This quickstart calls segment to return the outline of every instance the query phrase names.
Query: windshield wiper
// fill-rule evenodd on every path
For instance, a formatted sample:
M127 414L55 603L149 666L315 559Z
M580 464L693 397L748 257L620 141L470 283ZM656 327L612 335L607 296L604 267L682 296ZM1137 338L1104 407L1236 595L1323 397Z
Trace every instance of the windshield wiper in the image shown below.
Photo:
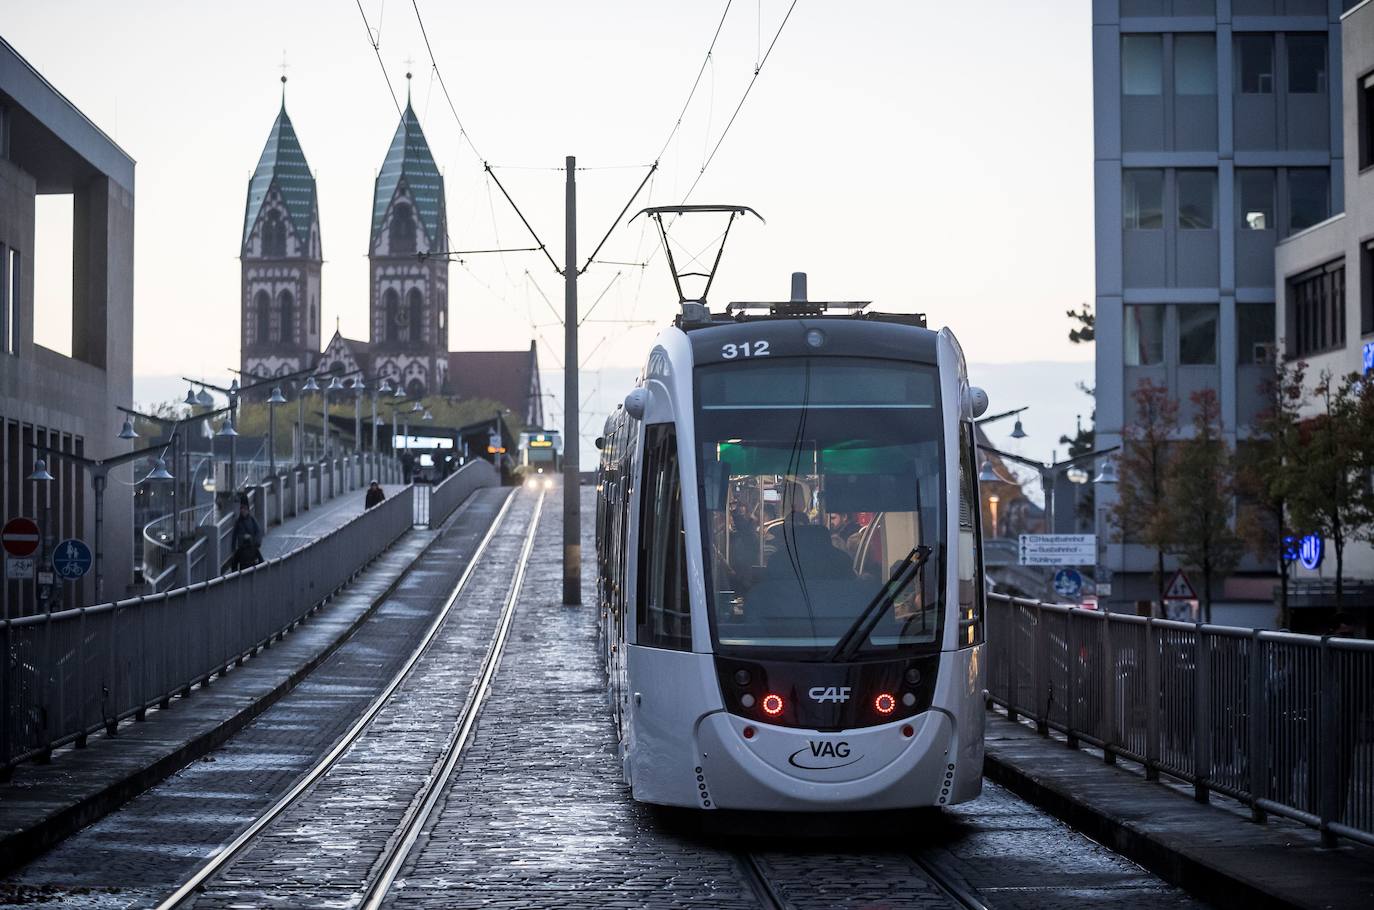
M825 656L826 662L849 661L863 642L867 639L892 601L922 569L933 552L932 547L925 545L917 545L907 554L896 570L859 614L854 621Z

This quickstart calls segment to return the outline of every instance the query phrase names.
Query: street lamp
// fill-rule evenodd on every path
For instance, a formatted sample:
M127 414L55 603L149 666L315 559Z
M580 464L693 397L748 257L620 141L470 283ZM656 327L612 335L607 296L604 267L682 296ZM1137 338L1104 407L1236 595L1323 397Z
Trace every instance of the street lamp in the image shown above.
M137 450L108 458L97 460L31 443L31 448L53 456L70 460L86 468L91 478L94 495L94 533L93 562L96 604L103 600L103 531L104 511L103 500L109 471L113 468L145 456L146 450ZM33 473L27 478L31 481L50 483L56 478L48 471L45 459L36 459ZM166 468L164 458L159 456L153 469L143 480L173 480L173 476ZM174 431L173 440L177 437Z
M230 439L229 492L233 493L238 489L236 469L236 439L239 435L234 426L232 411L226 418L215 435L219 437L224 437Z
M122 427L118 435L119 439L130 439L139 438L139 435L134 428L132 418L126 414Z
M1119 448L1114 446L1089 452L1060 462L1045 464L1020 456L1001 451L989 446L979 446L983 451L990 452L1004 459L1032 468L1039 474L1045 499L1045 509L1047 533L1055 533L1054 490L1054 476L1059 472L1077 465L1082 462L1096 459ZM996 473L989 461L985 460L979 473L979 482L1003 480Z
M1028 406L1021 407L978 419L974 422L980 426L1012 416L1017 416L1013 429L1010 434L1010 438L1019 440L1028 436L1024 429L1019 415L1030 407Z
M322 428L324 436L323 442L324 448L324 457L327 461L331 456L331 443L329 397L329 393L338 391L344 388L337 375L332 377L323 390L323 424Z
M319 391L319 387L313 374L308 377L299 390L298 403L299 408L298 421L298 435L300 448L298 464L304 466L306 454L304 411L306 393Z
M166 418L140 412L121 406L115 407L129 418L140 418L171 429L169 444L172 451L172 462L175 466L181 453L180 430L184 425L216 416L230 410L225 408L199 415L194 415L179 419ZM172 493L173 499L172 506L173 548L178 550L180 541L180 483L174 483ZM188 463L187 475L189 475L189 444L186 448ZM149 479L167 479L153 477Z
M269 408L268 437L269 472L275 481L276 476L275 463L275 406L286 403L280 386L274 386L267 400Z
M1116 463L1114 458L1105 458L1098 473L1092 480L1093 484L1113 485L1119 483L1119 478L1117 470Z

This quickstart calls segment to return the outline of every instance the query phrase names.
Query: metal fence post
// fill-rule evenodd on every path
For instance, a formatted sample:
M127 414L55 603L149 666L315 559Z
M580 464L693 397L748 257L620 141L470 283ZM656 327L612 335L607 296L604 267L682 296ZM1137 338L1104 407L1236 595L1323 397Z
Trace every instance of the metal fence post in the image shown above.
M1048 735L1049 691L1049 675L1046 663L1048 650L1044 640L1047 635L1044 625L1042 606L1038 603L1035 607L1036 626L1035 631L1035 685L1034 689L1036 726L1038 732L1043 735Z
M1252 631L1250 642L1249 683L1247 719L1249 726L1247 742L1248 788L1250 792L1252 821L1263 824L1267 819L1267 813L1259 804L1260 800L1268 796L1269 752L1267 704L1265 697L1265 673L1264 646L1259 629Z
M1336 701L1339 695L1336 685L1335 659L1331 651L1329 637L1323 636L1320 643L1319 657L1320 715L1316 754L1320 756L1318 767L1318 809L1320 820L1320 838L1323 847L1336 847L1336 838L1328 826L1339 819L1342 796L1338 779L1337 751L1340 747L1337 725L1338 721Z
M1065 674L1066 702L1065 709L1066 745L1071 749L1078 749L1080 745L1075 715L1079 705L1080 689L1078 678L1084 663L1081 656L1084 643L1080 642L1075 618L1071 612L1064 616L1066 650L1065 655Z
M1194 645L1194 668L1193 691L1194 713L1194 796L1196 801L1206 804L1209 800L1209 789L1207 783L1210 776L1210 715L1211 699L1210 674L1210 647L1200 622L1196 626Z
M11 687L11 675L15 663L12 653L12 636L10 622L7 618L0 622L0 711L4 711L0 718L0 780L8 779L12 770L10 762L12 757L11 732L11 719L17 716L18 712L12 700L17 703L18 699Z
M1101 637L1104 704L1102 710L1102 723L1101 738L1103 742L1103 759L1108 764L1115 764L1116 760L1117 733L1116 714L1116 692L1117 674L1115 668L1115 654L1112 644L1110 613L1102 611L1102 632Z
M1146 680L1146 696L1147 700L1146 723L1145 773L1146 780L1157 781L1159 774L1160 704L1161 700L1158 633L1155 624L1155 618L1151 616L1146 618L1145 647L1144 657Z
M1007 642L1007 667L1006 678L1007 682L1006 703L1007 718L1011 721L1017 721L1019 716L1017 709L1017 697L1019 693L1019 665L1017 659L1019 632L1019 606L1010 598L1006 603L1006 612L1008 619L1005 625Z

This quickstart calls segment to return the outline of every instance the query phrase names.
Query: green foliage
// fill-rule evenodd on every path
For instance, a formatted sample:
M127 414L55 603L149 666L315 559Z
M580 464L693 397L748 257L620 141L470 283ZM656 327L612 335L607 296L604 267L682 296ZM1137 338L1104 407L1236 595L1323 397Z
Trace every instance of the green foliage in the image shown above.
M1164 510L1161 516L1161 529L1168 551L1177 556L1185 568L1194 571L1201 580L1200 602L1204 621L1211 621L1212 581L1233 571L1243 551L1241 538L1232 526L1232 506L1236 493L1234 457L1224 437L1219 402L1215 390L1206 387L1189 395L1194 408L1192 435L1174 444L1164 487Z

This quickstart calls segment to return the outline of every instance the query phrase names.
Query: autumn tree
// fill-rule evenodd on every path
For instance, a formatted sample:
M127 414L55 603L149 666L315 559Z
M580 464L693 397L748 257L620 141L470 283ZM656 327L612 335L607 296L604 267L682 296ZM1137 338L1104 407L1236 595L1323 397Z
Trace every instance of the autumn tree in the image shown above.
M1170 396L1167 387L1155 384L1147 377L1130 393L1134 406L1134 417L1124 425L1122 447L1118 462L1117 500L1110 511L1110 519L1122 542L1136 542L1155 549L1154 589L1157 599L1161 600L1164 571L1164 557L1169 545L1168 498L1168 478L1171 456L1171 440L1178 428L1179 408L1178 401Z
M1337 379L1328 372L1323 372L1314 388L1313 400L1319 410L1301 425L1294 452L1284 477L1291 524L1302 534L1317 534L1330 542L1336 561L1335 581L1336 609L1343 609L1343 558L1346 545L1353 539L1368 539L1374 518L1374 498L1366 471L1370 459L1367 416L1372 409L1370 385L1356 373Z
M1200 598L1203 621L1211 622L1212 580L1228 575L1236 566L1243 551L1243 544L1232 524L1233 503L1236 495L1234 460L1230 447L1224 437L1219 400L1215 390L1206 387L1189 395L1193 408L1192 435L1174 444L1165 486L1165 509L1160 521L1166 525L1165 535L1169 552L1177 556L1184 567L1194 571L1201 582Z
M1267 404L1252 426L1252 437L1238 448L1237 484L1242 500L1236 527L1250 550L1259 560L1277 565L1280 575L1280 627L1287 628L1289 624L1289 590L1293 555L1287 542L1292 530L1287 508L1288 488L1295 465L1300 459L1300 440L1301 414L1307 402L1305 383L1306 363L1301 361L1287 362L1278 359L1264 387Z

